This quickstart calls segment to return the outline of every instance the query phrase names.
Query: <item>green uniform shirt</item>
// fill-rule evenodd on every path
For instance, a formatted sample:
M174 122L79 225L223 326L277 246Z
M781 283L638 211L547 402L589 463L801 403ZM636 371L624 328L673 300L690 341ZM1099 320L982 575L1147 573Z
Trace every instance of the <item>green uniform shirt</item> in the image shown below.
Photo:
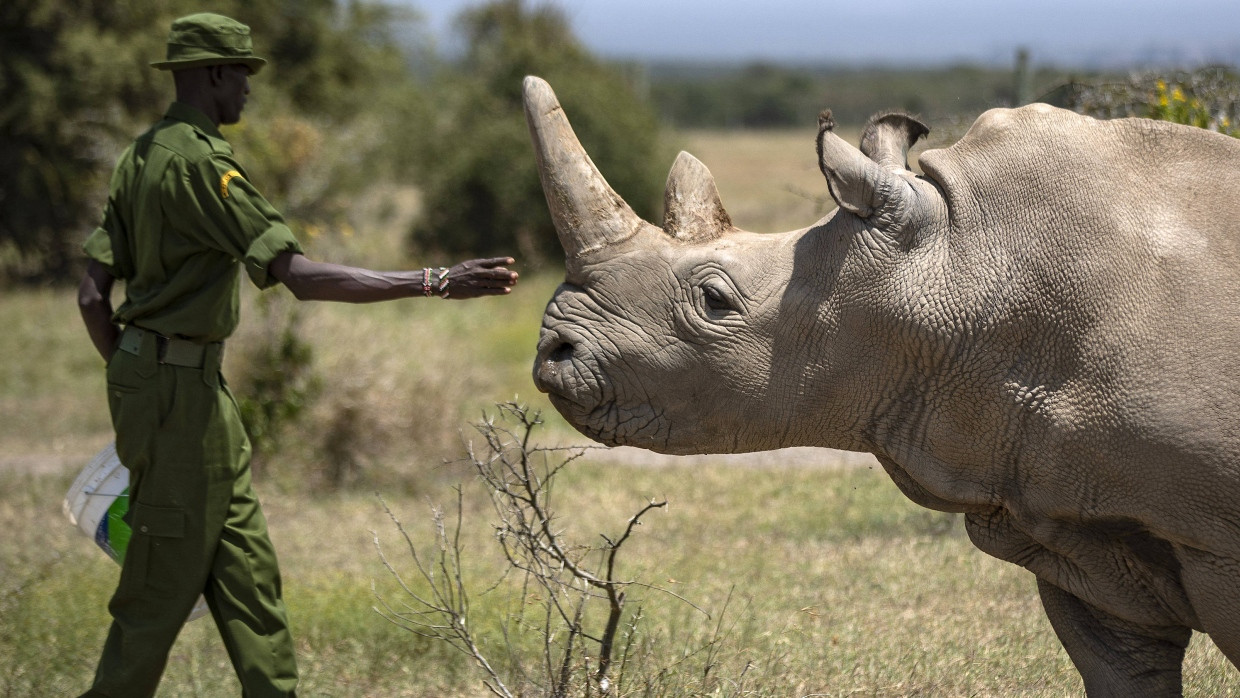
M105 265L113 276L126 282L126 299L113 316L114 322L137 325L170 337L181 337L204 343L223 340L233 332L239 322L239 261L259 289L276 284L266 268L282 252L302 253L301 247L281 216L252 185L233 156L232 148L203 112L174 101L163 119L124 152L111 179L110 195L100 224L83 245L87 255Z

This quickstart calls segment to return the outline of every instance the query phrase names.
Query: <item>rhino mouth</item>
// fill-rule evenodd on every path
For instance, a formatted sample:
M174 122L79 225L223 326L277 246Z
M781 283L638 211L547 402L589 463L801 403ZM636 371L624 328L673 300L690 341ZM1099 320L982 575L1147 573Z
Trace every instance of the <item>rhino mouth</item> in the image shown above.
M570 402L552 392L549 397L553 405L570 423L583 434L596 441L611 446L633 446L664 452L667 447L667 430L664 422L656 411L648 405L639 405L632 409L623 408L615 401L604 402L589 410L582 409L579 404Z
M592 353L582 350L583 343L569 331L544 329L539 345L533 378L536 387L548 395L553 406L571 425L590 438L609 445L631 445L657 449L666 439L666 429L658 412L651 405L643 403L628 405L617 399L615 388L597 358Z

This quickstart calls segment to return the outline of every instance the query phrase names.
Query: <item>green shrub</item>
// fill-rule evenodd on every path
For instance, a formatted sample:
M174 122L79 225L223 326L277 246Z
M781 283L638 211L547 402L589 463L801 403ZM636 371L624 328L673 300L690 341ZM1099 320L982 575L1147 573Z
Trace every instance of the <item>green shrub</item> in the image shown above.
M1192 87L1187 95L1184 86L1173 82L1170 86L1161 79L1156 81L1155 92L1150 101L1150 117L1156 119L1213 130L1240 138L1240 130L1228 112L1234 112L1235 102L1231 102L1231 109L1210 106L1200 98L1192 94Z
M248 347L250 352L242 360L241 389L236 397L243 421L251 442L256 462L261 463L264 456L277 450L287 429L297 424L320 390L322 381L314 370L313 348L303 337L300 328L300 314L296 308L286 308L287 296L273 292L260 295L257 304L258 316L249 321L267 329L262 341Z
M1065 105L1087 114L1100 118L1145 117L1194 126L1240 137L1240 75L1228 67L1212 66L1189 72L1133 74L1127 80L1087 84L1077 84L1065 88Z

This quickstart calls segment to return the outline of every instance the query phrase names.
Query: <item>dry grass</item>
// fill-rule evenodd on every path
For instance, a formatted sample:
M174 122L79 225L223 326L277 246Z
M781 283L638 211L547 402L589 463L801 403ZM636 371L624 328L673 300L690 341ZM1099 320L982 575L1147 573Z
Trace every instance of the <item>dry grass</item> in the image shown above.
M760 132L691 131L681 135L682 148L701 160L715 176L723 203L737 227L754 232L771 233L798 229L809 226L835 207L818 167L815 142L816 130Z
M835 208L818 165L816 149L817 130L813 127L806 129L766 131L690 131L680 134L674 139L678 146L694 155L710 169L716 180L723 203L737 227L754 232L767 233L781 232L808 227ZM909 161L916 170L916 157L929 146L942 147L946 144L936 135L933 140L919 142L910 152ZM860 129L843 127L837 130L840 137L855 145L859 142Z
M926 512L906 502L879 470L816 466L632 468L589 459L572 466L558 487L557 510L570 538L587 542L599 532L614 533L637 505L654 496L670 500L668 511L652 514L626 550L621 573L673 591L715 615L711 618L660 592L636 589L628 602L643 609L634 664L651 675L666 666L679 689L661 695L776 696L1058 696L1079 694L1079 681L1041 614L1029 574L973 550L953 516ZM372 612L371 583L387 600L399 602L401 594L381 567L370 540L376 530L388 554L408 570L399 542L375 497L362 493L266 496L266 509L281 558L307 696L480 696L478 676L463 658L392 627ZM103 606L117 569L59 517L58 501L68 478L0 474L0 526L16 534L0 541L0 613L0 694L21 696L70 695L87 683L107 623ZM473 582L475 623L492 651L503 657L498 629L512 604L511 590L481 594L503 571L480 491L467 481L464 541ZM160 696L229 696L238 693L228 663L209 620L189 625L178 640ZM1240 687L1234 669L1200 636L1189 653L1187 695L1225 695ZM421 543L431 543L428 501L420 496L389 496L389 503ZM708 673L702 652L720 622L723 632ZM429 496L448 505L453 496L445 486ZM537 638L524 638L517 645L534 655Z

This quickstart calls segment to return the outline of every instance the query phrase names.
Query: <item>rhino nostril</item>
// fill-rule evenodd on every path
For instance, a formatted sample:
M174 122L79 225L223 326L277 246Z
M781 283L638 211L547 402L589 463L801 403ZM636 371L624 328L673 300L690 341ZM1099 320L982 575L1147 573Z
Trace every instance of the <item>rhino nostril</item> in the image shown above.
M548 358L549 361L557 363L571 361L574 349L573 345L564 341L549 353Z

